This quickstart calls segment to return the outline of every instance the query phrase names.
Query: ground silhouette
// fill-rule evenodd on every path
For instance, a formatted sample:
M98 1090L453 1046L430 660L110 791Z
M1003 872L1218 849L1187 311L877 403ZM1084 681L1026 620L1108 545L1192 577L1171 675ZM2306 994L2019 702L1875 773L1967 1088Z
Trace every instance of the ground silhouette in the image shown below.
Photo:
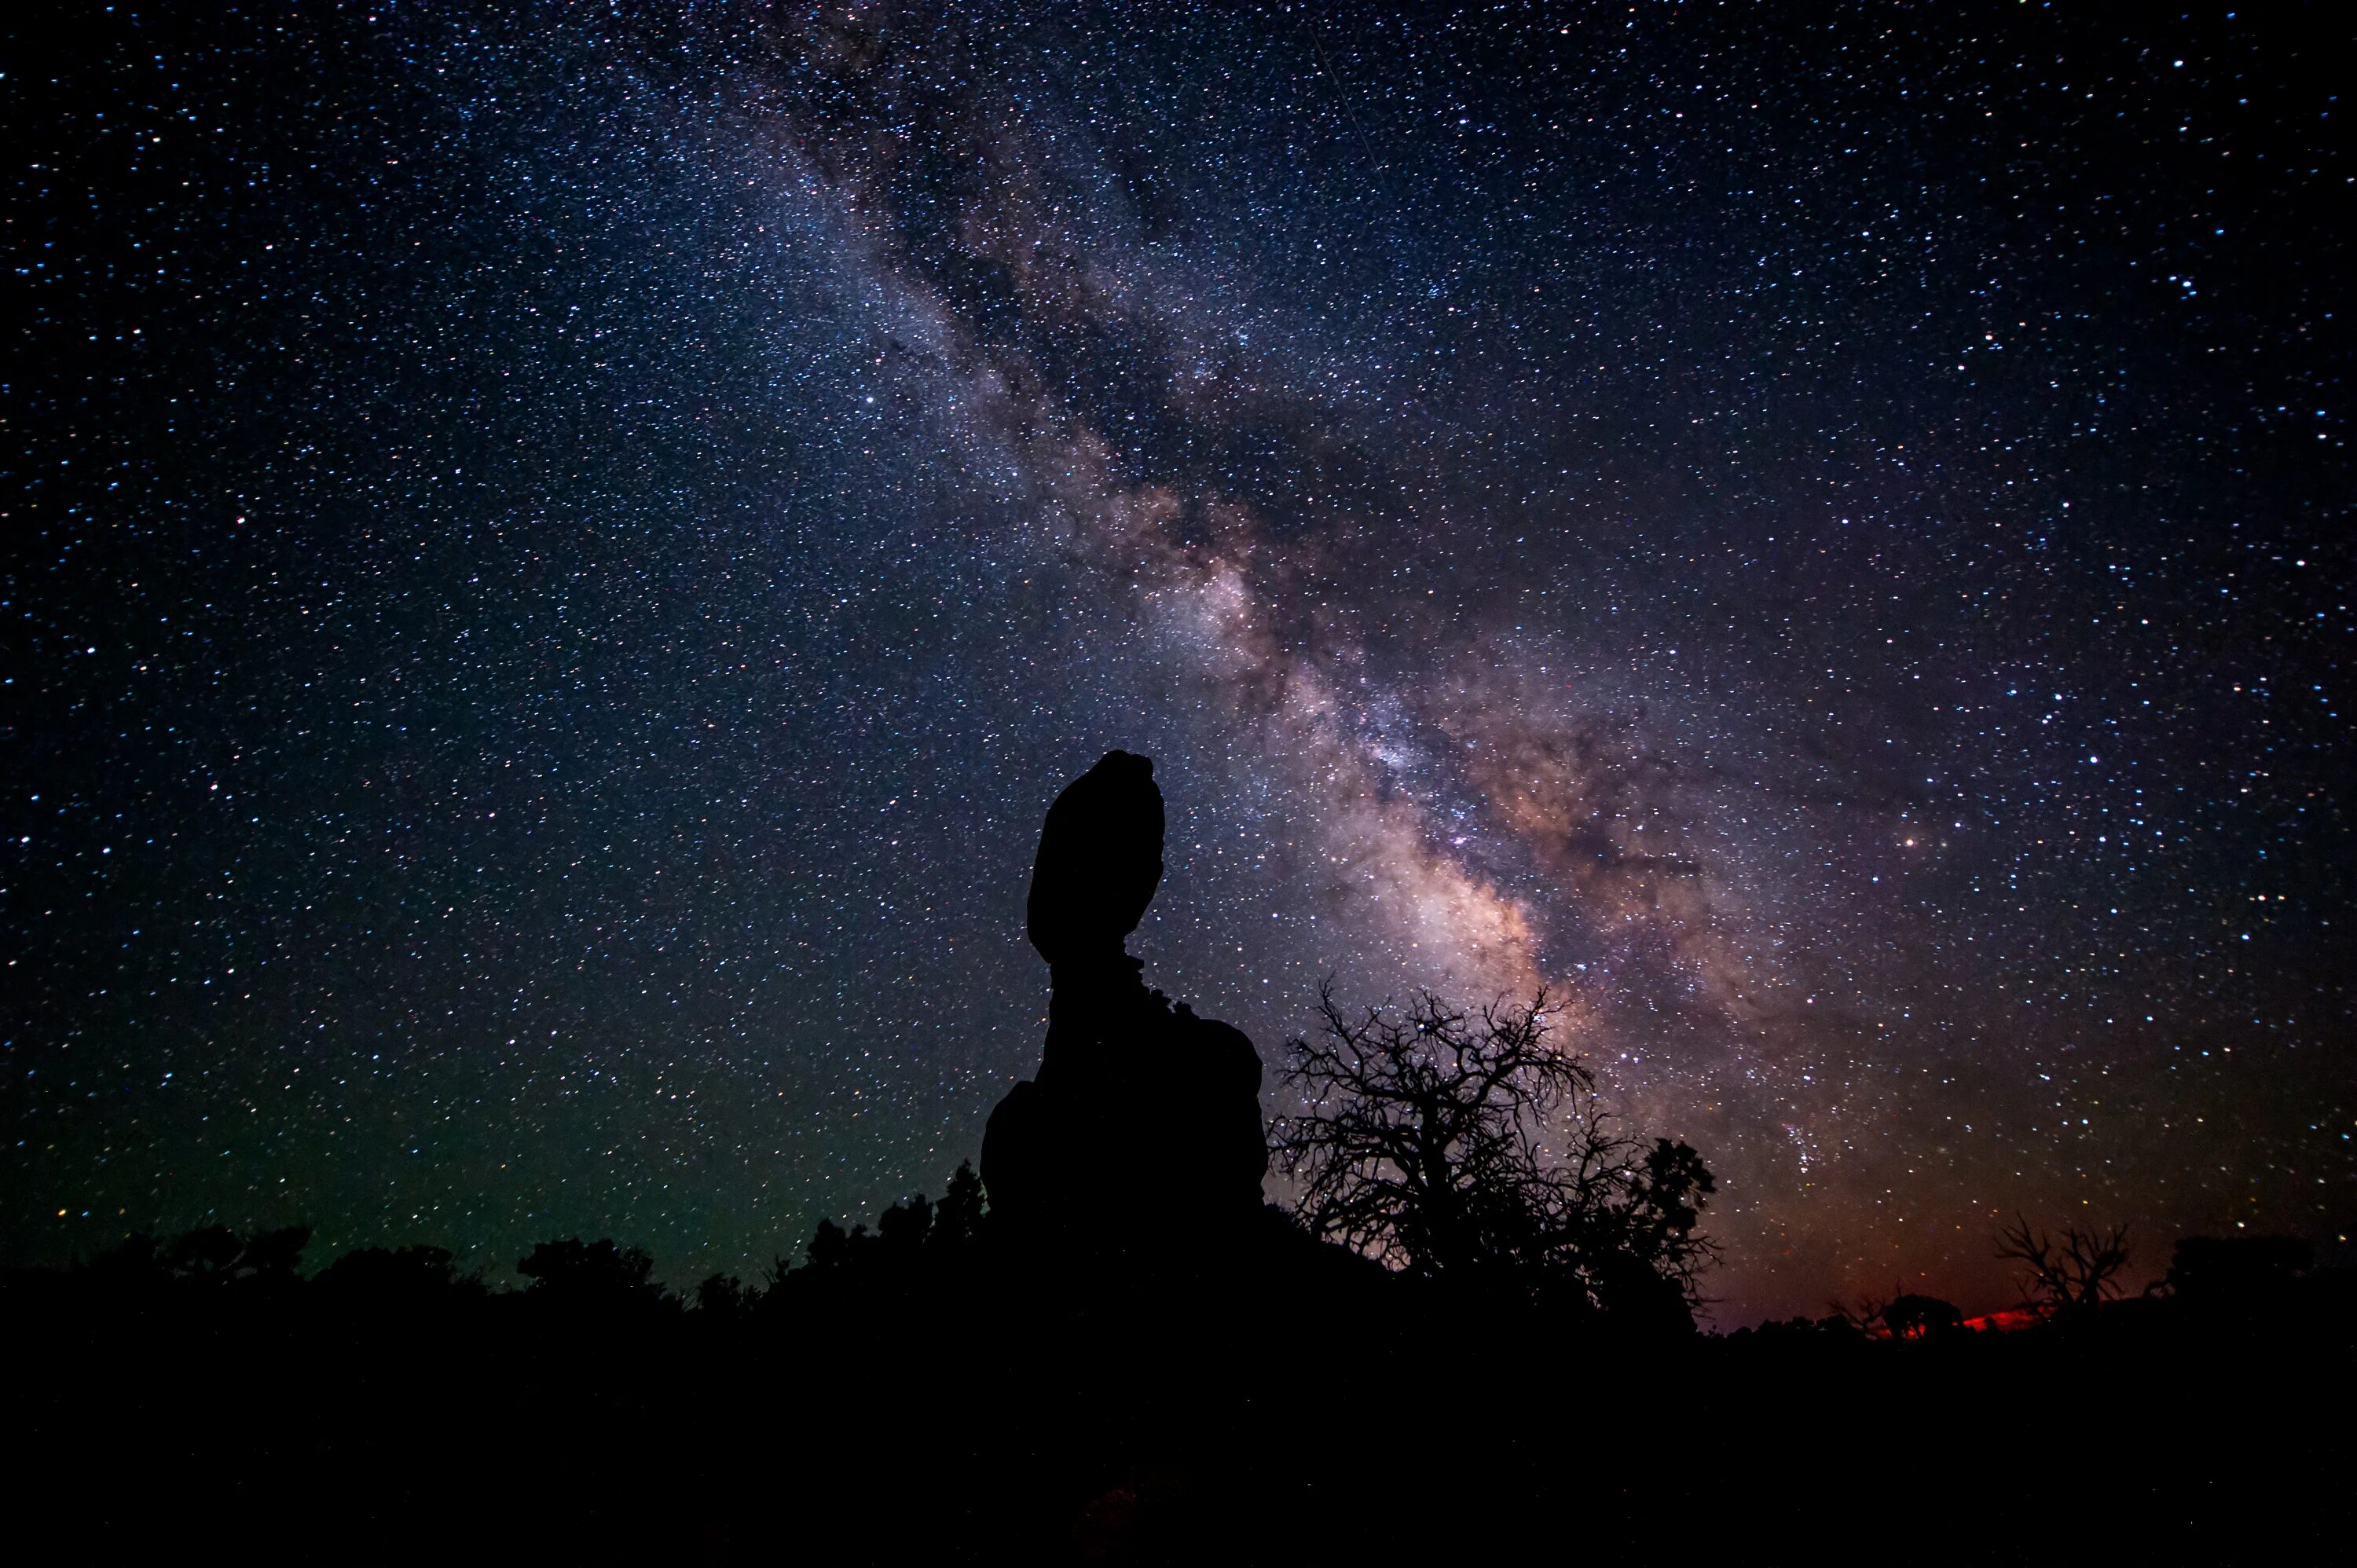
M134 1236L70 1270L0 1273L0 1313L17 1344L11 1545L109 1557L227 1542L248 1555L403 1558L485 1553L816 1562L1390 1563L1620 1554L1976 1562L2057 1554L2222 1559L2333 1545L2348 1442L2301 1416L2344 1408L2357 1368L2357 1283L2287 1239L2185 1240L2152 1291L2116 1300L2125 1235L2067 1230L2055 1246L2021 1220L1997 1244L2070 1300L2013 1333L1976 1332L1949 1303L1898 1293L1885 1306L1709 1335L1692 1326L1709 1175L1695 1150L1608 1130L1583 1067L1545 1048L1541 1002L1471 1021L1437 998L1347 1018L1327 998L1328 1036L1289 1047L1287 1074L1311 1092L1276 1140L1303 1188L1295 1212L1265 1202L1260 1058L1247 1038L1148 990L1125 946L1162 875L1162 800L1146 758L1112 752L1055 800L1039 838L1027 918L1054 988L1040 1068L993 1112L981 1159L864 1225L826 1221L757 1281L714 1273L685 1294L665 1288L648 1253L611 1239L551 1238L514 1262L519 1285L486 1283L437 1246L359 1249L304 1276L305 1229ZM1535 1125L1567 1112L1586 1134L1569 1165L1540 1153Z
M831 1562L1390 1562L1622 1552L1974 1562L2061 1552L2219 1561L2332 1544L2348 1444L2332 1422L2357 1365L2357 1279L2312 1267L2297 1241L2187 1239L2157 1291L1998 1334L1948 1324L1918 1335L1898 1300L1887 1332L1837 1316L1666 1340L1510 1315L1479 1316L1415 1275L1350 1271L1261 1300L1256 1313L1205 1316L1200 1292L1058 1298L998 1272L984 1209L968 1227L949 1197L902 1201L874 1230L825 1225L765 1283L718 1282L651 1302L628 1247L565 1240L531 1255L571 1261L523 1288L486 1287L435 1249L349 1252L310 1278L155 1266L154 1260L237 1257L247 1238L143 1240L70 1271L0 1274L0 1307L19 1345L12 1541L102 1555L185 1546L192 1532L357 1557L467 1554L498 1541L536 1552Z

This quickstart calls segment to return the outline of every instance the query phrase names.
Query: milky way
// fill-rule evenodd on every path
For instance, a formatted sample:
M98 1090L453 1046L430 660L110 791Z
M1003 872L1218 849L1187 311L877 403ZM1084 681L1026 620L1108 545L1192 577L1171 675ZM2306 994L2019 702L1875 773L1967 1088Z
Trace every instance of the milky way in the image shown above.
M1469 1002L1543 987L1634 1125L1693 1141L1717 1172L1723 1322L1900 1283L1996 1305L2000 1219L2130 1221L2147 1240L2245 1225L2338 1245L2352 1210L2344 770L2347 168L2329 67L2344 40L2222 17L2130 30L2046 11L1530 6L1386 14L1320 7L760 7L255 8L221 22L116 7L9 44L13 352L5 386L5 1237L15 1258L63 1259L141 1227L311 1222L320 1249L429 1239L495 1268L543 1236L609 1233L651 1247L673 1277L759 1270L812 1226L938 1187L1037 1051L1046 986L1018 919L1035 824L1057 787L1113 745L1150 753L1171 806L1170 874L1138 941L1157 983L1247 1029L1274 1064L1327 978L1360 1003L1428 986Z

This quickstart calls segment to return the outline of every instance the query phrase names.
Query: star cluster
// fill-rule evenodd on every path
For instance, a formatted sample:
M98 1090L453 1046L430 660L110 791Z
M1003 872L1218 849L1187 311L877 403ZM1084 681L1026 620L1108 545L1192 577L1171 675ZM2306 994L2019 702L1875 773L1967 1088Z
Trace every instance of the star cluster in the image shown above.
M2352 1202L2345 793L2347 188L2332 33L2223 13L2129 24L2026 6L438 6L89 7L13 37L5 77L13 352L0 392L0 937L5 1241L14 1258L60 1260L140 1227L311 1222L322 1249L426 1239L495 1265L547 1235L606 1233L650 1246L675 1275L757 1270L811 1227L941 1183L1039 1047L1046 976L1021 940L1023 878L1044 802L1109 746L1152 754L1171 806L1170 874L1138 940L1155 980L1279 1053L1328 976L1358 1002L1426 984L1469 1001L1540 986L1637 1123L1695 1142L1719 1174L1722 1318L1801 1311L1893 1281L1994 1305L2000 1219L2130 1220L2146 1239L2244 1225L2338 1242Z

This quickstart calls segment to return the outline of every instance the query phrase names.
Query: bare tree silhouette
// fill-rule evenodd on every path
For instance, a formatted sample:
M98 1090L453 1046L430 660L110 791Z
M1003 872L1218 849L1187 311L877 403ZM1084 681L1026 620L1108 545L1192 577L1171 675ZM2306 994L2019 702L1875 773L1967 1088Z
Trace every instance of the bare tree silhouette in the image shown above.
M1714 1182L1697 1154L1684 1144L1622 1136L1598 1100L1590 1069L1546 1039L1553 1009L1544 991L1527 1004L1495 1004L1471 1015L1422 992L1402 1011L1345 1015L1328 984L1320 991L1321 1037L1291 1041L1285 1078L1302 1091L1308 1108L1277 1122L1273 1142L1281 1168L1302 1182L1297 1215L1313 1233L1413 1274L1501 1283L1623 1316L1674 1315L1690 1323L1698 1273L1716 1254L1695 1230Z
M2118 1279L2130 1258L2126 1226L2117 1226L2104 1233L2070 1224L2059 1238L2034 1229L2019 1216L2015 1224L1999 1230L1996 1257L2023 1263L2022 1286L2025 1305L2045 1316L2072 1315L2085 1311L2123 1294Z
M1964 1328L1964 1320L1961 1309L1940 1298L1902 1291L1895 1281L1889 1296L1863 1295L1851 1305L1834 1302L1831 1309L1845 1327L1857 1334L1901 1341L1921 1340Z

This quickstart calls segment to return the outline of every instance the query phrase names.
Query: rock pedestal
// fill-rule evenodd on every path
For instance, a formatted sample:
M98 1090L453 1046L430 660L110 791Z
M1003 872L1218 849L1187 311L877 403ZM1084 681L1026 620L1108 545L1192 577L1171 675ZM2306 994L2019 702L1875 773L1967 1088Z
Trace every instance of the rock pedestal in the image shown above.
M1036 1077L1017 1084L990 1115L980 1165L995 1220L1012 1242L1096 1259L1122 1255L1184 1260L1246 1244L1264 1222L1261 1183L1268 1163L1258 1100L1263 1065L1247 1036L1146 987L1125 944L1152 899L1163 871L1164 810L1148 758L1114 750L1065 789L1048 811L1027 903L1028 935L1052 972L1049 1034Z

